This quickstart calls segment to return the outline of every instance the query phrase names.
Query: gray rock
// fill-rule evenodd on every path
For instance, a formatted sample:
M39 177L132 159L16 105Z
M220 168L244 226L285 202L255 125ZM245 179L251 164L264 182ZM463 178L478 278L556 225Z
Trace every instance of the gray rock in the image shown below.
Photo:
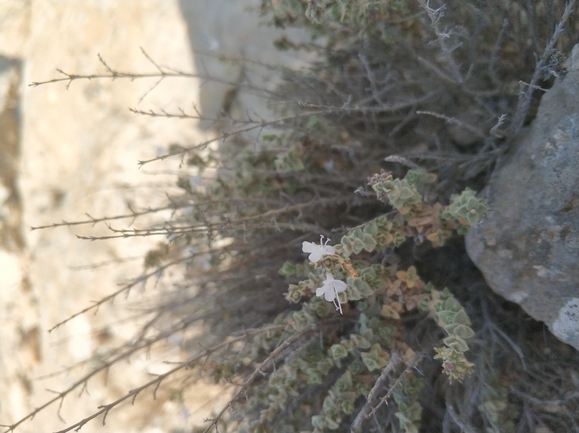
M497 293L518 304L535 319L545 322L555 337L579 350L579 44L565 64L567 71L543 97L537 116L532 125L515 140L511 152L490 183L490 211L478 227L468 233L466 240L468 254L483 274L490 287Z

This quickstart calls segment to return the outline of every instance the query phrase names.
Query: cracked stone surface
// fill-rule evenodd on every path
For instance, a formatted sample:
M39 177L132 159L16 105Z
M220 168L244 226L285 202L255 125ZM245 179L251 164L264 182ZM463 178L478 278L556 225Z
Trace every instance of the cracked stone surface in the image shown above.
M467 251L475 264L482 272L490 287L497 293L518 304L532 317L545 323L557 338L579 350L579 45L576 45L565 65L567 71L542 98L537 116L531 125L515 140L510 154L491 180L489 193L491 210L478 227L470 231L466 238Z

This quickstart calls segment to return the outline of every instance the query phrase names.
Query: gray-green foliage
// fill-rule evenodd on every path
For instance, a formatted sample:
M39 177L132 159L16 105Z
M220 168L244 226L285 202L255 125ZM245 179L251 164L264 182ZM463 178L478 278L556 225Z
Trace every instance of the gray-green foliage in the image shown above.
M266 343L261 340L262 357L288 339L299 335L300 344L287 349L286 356L277 358L243 402L236 402L236 412L245 414L244 426L253 432L347 430L367 402L382 373L392 364L390 405L381 407L376 415L406 433L420 429L422 377L411 368L419 355L409 341L424 341L403 327L404 318L417 308L433 319L444 333L434 353L451 382L465 380L476 367L467 358L475 332L466 311L447 288L440 290L422 281L415 266L402 268L385 260L388 254L411 242L439 247L478 223L488 209L469 187L481 182L489 173L495 158L485 150L498 148L507 131L495 122L505 112L526 116L512 95L522 78L530 76L534 62L531 52L520 53L524 60L514 65L507 52L532 40L518 2L450 2L446 5L422 2L394 1L282 0L261 5L277 26L308 26L325 46L294 45L288 40L276 41L281 49L303 48L323 53L325 59L306 74L288 73L290 99L309 108L327 110L328 117L316 113L304 118L273 152L272 147L243 161L239 184L227 191L233 195L254 198L255 194L297 210L295 214L276 214L267 231L256 226L235 235L254 245L279 255L283 229L297 230L310 236L288 241L280 274L289 280L286 298L297 310L280 314L276 320L286 326L285 332ZM402 175L383 171L370 176L369 185L379 201L392 207L387 214L367 203L369 193L362 187L359 201L341 199L359 186L361 177L378 171L375 162L392 152L403 152L425 142L434 162ZM333 245L335 252L314 264L297 257L288 258L304 239L309 240L337 228L341 240ZM473 148L483 154L469 161L454 145L455 135L444 121L475 132ZM337 315L334 304L314 295L329 273L347 285L334 299L344 308L344 316ZM487 429L502 422L500 400L486 395L476 402ZM502 29L507 15L525 35ZM465 113L471 115L475 124L457 120ZM262 242L264 232L271 234L271 242ZM431 114L441 122L424 120ZM262 214L272 216L265 205ZM466 409L469 418L477 410ZM544 32L543 23L534 27ZM231 372L243 372L244 365Z
M443 371L453 380L462 380L472 372L472 364L464 358L469 345L465 342L474 335L466 312L448 290L439 291L421 281L414 267L404 270L380 264L369 264L366 257L378 249L395 246L420 232L429 233L433 227L459 227L459 215L441 220L441 215L456 215L440 205L424 202L421 195L414 195L415 199L404 202L398 209L351 230L333 248L334 254L325 254L315 263L285 263L279 272L288 279L307 277L290 285L286 297L291 302L300 303L300 310L278 316L274 324L285 324L286 330L267 339L261 335L245 345L242 352L220 362L220 367L212 370L215 379L219 380L243 367L237 360L244 358L244 353L252 354L252 359L264 348L271 350L292 336L299 336L299 344L289 348L286 357L275 361L275 368L267 373L267 378L252 389L245 403L238 402L237 411L247 412L246 428L252 432L285 431L305 431L320 432L345 428L356 414L393 356L401 358L394 373L402 374L406 367L416 363L418 354L407 344L400 320L403 313L418 307L432 315L448 335L443 341L444 346L437 349L437 356L443 360ZM419 431L421 408L418 398L422 379L414 372L404 372L401 381L393 374L391 380L396 389L393 393L395 416L402 431L409 433ZM387 173L371 176L370 185L376 185L376 178L388 183L386 196L394 209L399 190L425 191L436 179L422 170L410 170L403 179L397 182ZM347 283L347 290L339 294L339 302L347 307L342 318L332 304L314 294L328 272ZM348 301L357 301L356 308L349 306ZM421 225L410 224L419 217ZM349 331L340 330L347 322Z
M167 154L140 164L181 155L183 166L207 177L200 182L185 174L176 181L181 194L169 194L169 206L127 214L127 219L172 210L171 219L151 228L115 230L114 237L162 235L170 239L145 255L146 275L136 281L157 277L178 263L194 264L172 290L163 293L139 339L104 356L105 362L51 401L60 401L79 385L140 349L149 351L156 342L178 338L190 358L171 372L197 367L203 375L237 387L233 399L204 430L268 432L375 431L431 432L443 425L467 431L510 432L525 431L550 422L553 431L571 431L577 427L577 362L552 361L556 358L575 359L544 334L531 343L520 337L531 331L527 319L485 292L481 280L451 282L452 291L423 281L419 274L432 268L413 262L426 244L438 252L483 218L487 208L474 192L484 186L498 157L506 152L511 137L534 115L531 108L554 75L562 75L561 60L579 33L579 21L571 14L566 35L558 23L565 2L535 1L416 0L263 0L261 10L275 26L307 26L315 37L312 44L296 44L286 38L273 42L281 49L305 49L319 56L308 71L284 71L284 83L279 90L283 119L249 121L253 130L275 124L276 134L262 134L258 143L245 143L238 119L227 119L235 127L221 136L231 147L213 151L204 144L190 146L172 145ZM315 240L321 234L335 238L332 251L312 264L300 251L301 242ZM101 410L105 413L149 387L165 384L173 373L166 373ZM329 302L315 293L328 284L328 275L341 283ZM380 171L384 156L388 160L423 169ZM107 66L111 79L151 77L117 72ZM445 258L466 274L462 254ZM145 115L191 118L183 111L176 114L134 111ZM208 325L199 350L198 322ZM555 405L542 412L534 403L548 400ZM161 79L178 74L156 65ZM95 307L134 287L133 281ZM432 418L421 424L422 410L427 404ZM98 77L64 74L69 81ZM10 432L41 408L7 428ZM89 219L90 224L122 218ZM444 373L451 383L439 388ZM66 430L81 428L91 417ZM371 173L369 188L360 186ZM210 271L196 267L198 259Z
M314 34L314 44L294 44L286 38L275 42L280 49L309 49L323 58L306 73L287 72L285 108L291 113L292 103L301 108L289 131L257 146L262 151L238 155L226 164L236 165L235 185L224 181L209 194L217 199L232 197L246 202L221 218L230 223L222 235L235 237L236 267L220 284L225 312L236 308L248 315L247 323L259 322L240 300L242 294L263 307L265 292L279 296L283 290L293 310L281 309L274 323L285 325L284 331L259 336L220 362L231 368L214 370L214 378L234 380L239 375L249 374L258 362L262 378L232 404L240 427L255 432L308 432L361 430L369 413L393 431L416 432L429 426L420 424L424 400L441 401L432 413L443 413L461 427L475 425L492 432L510 428L504 375L484 383L488 369L496 368L492 355L480 355L489 344L476 341L480 327L449 289L423 282L409 252L408 245L442 247L479 222L488 208L475 194L486 182L503 143L520 127L515 119L526 118L531 92L514 97L522 80L535 81L536 56L553 30L552 18L561 11L546 2L449 1L446 5L432 1L279 0L262 2L262 10L276 26L307 26ZM299 254L300 242L316 240L320 233L334 238L333 251L312 264ZM426 169L381 171L377 162L388 155L419 151L418 163ZM446 396L424 395L440 377L420 375L421 370L443 372L450 382ZM422 326L427 316L439 326L427 336L405 326L419 310ZM315 294L325 285L329 275L345 284L344 291L334 291L332 303ZM545 81L558 70L557 56L552 56L550 67L539 72ZM473 134L465 142L455 130L456 126ZM356 198L351 193L371 174L368 188L359 188ZM457 381L469 382L462 394ZM496 123L498 118L512 120L511 124ZM440 347L430 348L430 342L438 339ZM404 264L390 258L397 253ZM270 273L277 262L278 276ZM287 281L281 289L278 275ZM449 411L459 406L461 414ZM477 382L481 388L467 388Z

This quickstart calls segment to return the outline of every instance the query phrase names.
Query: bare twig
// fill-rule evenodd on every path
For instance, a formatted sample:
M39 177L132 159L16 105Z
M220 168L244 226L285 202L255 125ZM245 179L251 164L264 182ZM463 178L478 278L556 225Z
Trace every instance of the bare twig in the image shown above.
M122 402L130 398L135 399L140 392L154 385L158 388L160 384L164 379L178 371L186 368L193 363L202 358L216 351L226 348L235 343L259 334L264 332L268 332L274 330L282 330L286 326L280 325L260 329L248 330L243 335L204 350L200 353L184 362L180 363L174 368L158 376L154 379L128 393L114 402L99 407L100 410L78 422L57 433L65 433L73 430L77 431L90 421L104 414L103 426L106 420L106 415L116 406ZM13 432L17 427L57 401L61 401L75 389L84 384L91 378L100 372L105 370L119 361L144 348L150 347L153 343L163 340L180 329L184 329L199 318L193 318L186 321L181 322L178 327L161 333L152 339L144 341L114 358L110 360L105 364L97 367L77 381L64 391L60 392L57 396L38 407L33 411L15 423L8 425L4 425L7 429L4 433Z
M547 70L549 59L555 54L556 50L555 45L563 31L565 24L572 12L576 0L571 0L566 5L564 12L559 21L551 37L547 43L542 55L538 61L529 83L520 82L520 86L519 97L516 111L508 130L509 136L513 136L517 134L523 125L529 109L531 101L532 91L537 88L537 84Z
M128 294L133 287L146 281L150 278L156 275L170 267L186 261L191 260L191 256L188 257L177 259L163 265L151 272L135 279L130 283L124 285L119 289L95 302L89 307L87 307L70 316L64 320L58 323L48 330L49 333L57 329L75 318L92 310L97 309L102 305L110 301L112 301L121 294L126 292ZM200 255L205 253L199 253Z
M419 166L406 158L403 157L398 155L392 155L385 158L384 161L389 162L398 163L409 168L414 169L418 168Z
M243 383L240 388L223 408L217 414L214 418L210 419L210 425L205 429L203 433L208 433L214 426L218 432L217 426L220 419L224 414L239 398L245 394L250 385L254 382L256 378L265 374L264 372L269 365L277 358L279 354L286 350L292 344L304 336L315 331L318 325L314 324L311 324L285 340L275 349L269 353L268 357L256 367L252 373Z
M474 134L481 138L486 138L487 136L479 129L458 119L441 114L429 111L417 111L416 114L423 114L432 116L441 119L445 120L447 123L456 125L460 127L468 130Z
M108 217L102 217L96 218L87 213L89 220L70 221L64 221L47 225L36 226L32 226L30 230L52 229L60 227L71 227L91 224L95 225L99 223L132 218L131 219L135 220L139 217L144 215L153 214L168 210L176 210L207 205L212 205L225 202L229 204L256 203L264 203L264 199L253 199L249 198L237 199L229 197L221 200L215 199L209 199L205 201L199 201L187 200L181 203L177 203L173 201L168 205L155 208L150 208L140 211L134 211L130 208L130 213ZM100 239L97 237L86 237L91 240Z
M506 17L503 21L503 25L491 52L490 59L489 57L488 72L489 76L496 87L500 85L501 81L496 74L496 65L498 62L498 55L500 51L500 45L503 39L505 31L509 23Z
M130 391L122 397L108 404L100 406L98 411L76 423L55 433L65 433L73 430L78 431L87 423L103 414L102 425L105 425L108 413L115 407L125 400L131 399L133 404L139 393L148 388L155 386L154 392L155 394L163 380L179 371L187 368L193 363L217 351L221 350L230 346L237 342L245 340L258 334L275 330L282 330L286 326L281 325L265 328L245 331L243 335L225 342L219 344L210 348L206 348L200 353L184 362L180 363L175 367L164 373L159 375L154 379Z
M149 208L145 210L136 212L132 210L130 214L117 215L112 217L93 218L89 213L85 214L91 219L85 220L69 222L64 220L60 223L55 223L47 225L35 226L29 227L32 231L36 230L61 227L68 227L91 224L96 225L97 223L131 218L135 219L140 216L157 213L166 210L175 210L181 207L183 208L192 206L194 203L187 203L177 207L173 204L169 206L165 206L157 208Z
M363 424L369 417L371 412L373 412L373 405L377 399L380 392L385 386L390 374L397 365L403 361L394 350L388 363L384 368L380 376L376 381L366 399L366 402L357 415L351 426L351 433L361 433Z
M504 136L504 132L501 128L504 123L506 119L506 114L501 114L498 119L496 124L490 129L490 135L494 136L499 138Z
M68 82L66 88L69 88L73 81L83 80L106 79L112 79L113 81L117 79L127 79L131 80L150 78L158 78L162 79L169 78L191 78L208 79L219 83L234 86L239 84L237 83L228 81L195 73L187 72L170 68L160 69L156 63L152 62L157 68L158 72L145 73L123 72L112 68L106 62L100 54L98 54L99 61L104 65L108 72L104 74L75 74L66 72L60 69L55 70L65 77L51 79L44 81L35 81L29 84L30 87L37 87L43 85L61 82ZM146 57L151 60L147 54Z
M426 102L436 95L439 91L433 91L414 99L406 99L402 102L398 103L384 104L377 106L361 106L358 104L350 104L341 107L325 105L321 105L302 102L299 103L300 106L309 108L326 109L324 113L331 112L336 112L340 111L345 112L376 113L392 112L401 110L412 107L417 104Z
M382 397L379 404L375 407L372 410L368 415L369 417L372 416L381 405L387 402L388 399L397 387L402 381L404 379L404 375L408 373L412 369L416 367L416 365L421 357L421 355L415 355L407 364L407 366L400 376L393 384L388 391L386 395Z
M204 149L212 143L221 141L225 142L229 137L253 131L257 129L264 129L270 126L281 124L290 120L295 120L302 117L308 117L323 114L327 114L327 110L323 110L296 114L267 121L264 120L260 122L250 121L251 126L233 131L224 132L216 137L212 138L193 146L183 147L182 150L172 153L159 156L146 160L139 160L138 163L139 167L155 161L161 161L173 156L183 155L193 150Z
M448 41L452 34L452 31L442 31L442 30L439 24L440 20L444 14L445 4L437 9L431 9L429 0L418 0L419 4L427 13L430 19L437 38L438 44L445 58L447 64L450 68L450 72L452 76L452 81L459 83L463 83L464 79L460 71L459 64L454 60L453 52L457 46L449 46ZM445 74L440 75L444 76Z
M72 265L66 266L72 270L80 270L95 269L106 266L116 264L143 259L143 256L136 256L132 257L120 258L84 265Z
M238 227L250 222L257 222L272 218L280 215L298 211L308 208L321 205L322 206L340 203L349 199L345 196L337 196L339 197L322 198L311 200L307 202L283 207L278 209L271 209L263 213L257 215L242 217L235 219L227 219L224 221L214 222L206 221L202 224L197 225L177 226L173 224L165 227L155 227L144 229L116 229L109 225L109 229L114 233L119 233L119 234L107 236L84 236L76 235L80 239L89 240L93 241L98 240L150 236L172 236L193 233L209 233L213 231L228 228ZM219 216L223 220L223 214Z
M362 431L363 423L375 413L379 409L381 405L387 402L391 395L401 382L405 374L415 367L421 355L415 355L407 364L405 369L391 386L386 394L380 400L379 405L373 406L379 394L385 386L390 374L398 364L402 363L403 359L394 350L388 363L374 384L366 400L366 402L356 417L351 426L351 433L359 433Z

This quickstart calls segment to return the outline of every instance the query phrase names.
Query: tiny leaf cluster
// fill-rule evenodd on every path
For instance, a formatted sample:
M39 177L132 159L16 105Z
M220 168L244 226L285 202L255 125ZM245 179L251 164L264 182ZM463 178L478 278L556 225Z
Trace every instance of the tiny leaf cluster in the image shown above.
M386 249L396 248L408 239L430 242L438 247L455 231L480 219L487 207L468 190L453 199L449 206L425 201L437 177L421 169L410 170L403 179L394 179L390 173L382 172L371 177L369 182L378 199L392 206L392 211L348 231L337 244L329 245L329 239L317 243L303 242L303 251L310 256L304 263L286 262L279 272L288 279L303 278L289 286L285 299L300 306L299 310L279 315L274 324L285 324L285 331L258 335L239 352L216 364L211 371L216 381L230 379L245 369L249 360L265 356L290 339L294 342L272 363L271 370L263 372L264 379L256 384L238 411L248 414L248 431L257 433L273 431L307 431L314 433L336 430L348 423L362 410L382 374L390 370L390 386L393 405L383 406L393 411L401 431L408 433L418 432L422 410L419 397L423 384L419 373L412 369L426 353L420 353L406 340L402 319L409 311L419 310L432 317L447 335L433 357L442 361L442 369L451 382L461 381L473 372L473 364L467 360L468 340L474 336L470 320L464 309L447 288L440 291L422 281L415 266L404 269L380 263L371 263L371 257ZM304 424L306 418L311 427L307 430Z

